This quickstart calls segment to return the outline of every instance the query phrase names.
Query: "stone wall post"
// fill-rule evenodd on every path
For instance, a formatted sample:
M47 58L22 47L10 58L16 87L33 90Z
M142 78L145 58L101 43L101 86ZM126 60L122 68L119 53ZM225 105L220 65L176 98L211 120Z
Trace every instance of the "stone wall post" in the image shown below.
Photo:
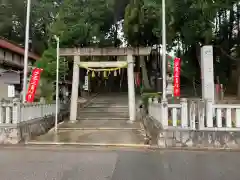
M162 100L161 103L161 124L164 129L167 127L168 127L168 104L167 100Z
M20 99L13 99L13 103L12 114L12 124L16 124L20 122L21 118L21 107L20 102L21 104Z
M180 101L181 105L181 126L185 128L188 127L188 111L187 100L186 98L182 98Z
M207 122L206 123L207 127L213 127L213 114L214 116L213 109L213 100L206 100L206 107L205 105L206 111L206 120Z
M4 121L3 117L4 119L3 109L3 105L2 107L3 103L1 99L0 101L0 123L1 125Z

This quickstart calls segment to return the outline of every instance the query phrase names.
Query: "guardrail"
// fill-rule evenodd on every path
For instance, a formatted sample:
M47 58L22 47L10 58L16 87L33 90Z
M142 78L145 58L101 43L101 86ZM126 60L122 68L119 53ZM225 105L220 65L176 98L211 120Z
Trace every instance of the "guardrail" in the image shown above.
M227 131L225 130L232 131L240 131L240 104L215 104L211 101L206 101L206 107L205 105L206 111L206 122L203 127L202 125L200 128L206 130Z
M240 104L216 104L212 101L208 100L206 101L200 100L189 100L188 102L186 98L180 99L180 103L176 104L172 104L164 101L159 102L157 98L149 98L148 105L148 114L155 119L161 123L163 129L168 129L175 128L194 130L199 130L222 131L240 131Z
M187 128L187 129L191 127L188 120L188 108L187 99L181 99L180 103L178 104L170 104L167 102L161 101L163 102L159 102L157 98L151 99L153 98L149 98L149 104L148 109L149 115L160 122L164 129L168 129L172 127L176 127L175 128L179 127L183 128Z
M13 100L12 102L6 101L0 101L0 125L4 125L17 124L23 122L24 122L35 119L43 118L47 116L54 116L55 112L56 104L33 103L22 103L21 104L19 100ZM59 107L58 113L60 109L65 108L62 104Z

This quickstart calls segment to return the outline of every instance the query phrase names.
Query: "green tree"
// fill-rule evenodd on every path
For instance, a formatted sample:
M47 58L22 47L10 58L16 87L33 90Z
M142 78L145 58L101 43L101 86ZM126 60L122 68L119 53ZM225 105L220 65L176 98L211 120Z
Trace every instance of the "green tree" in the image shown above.
M35 66L43 69L42 75L40 75L44 78L49 80L50 81L54 82L54 81L56 78L56 64L57 66L56 57L56 49L51 47L49 49L45 50L40 60L36 61ZM60 57L59 62L59 77L60 81L65 79L64 78L67 74L69 69L68 68L68 64L66 60L64 58Z
M61 40L61 46L74 47L78 47L101 44L101 42L105 42L107 33L108 33L114 22L114 13L113 9L114 5L114 1L110 0L91 0L87 1L69 0L65 0L59 9L59 13L56 20L49 28L51 35L58 35Z
M57 65L56 58L56 49L52 48L45 50L40 60L38 60L35 64L36 67L44 69L43 70L41 76L40 90L41 96L45 98L45 99L49 101L51 100L54 93L54 88L56 80L56 69ZM59 61L59 80L60 82L65 80L65 76L67 75L69 70L68 67L68 63L64 58L60 58Z
M117 36L119 25L118 21L124 18L124 34L129 46L148 46L161 43L161 0L126 0L122 1L106 0L90 0L86 1L70 0L56 0L52 1L44 0L32 0L30 34L33 51L41 55L45 50L50 49L55 45L52 39L53 35L59 35L61 42L61 47L105 46L119 46L120 42ZM200 80L200 49L201 45L211 44L214 45L214 64L216 77L226 84L232 76L232 68L238 66L238 81L233 89L239 89L238 92L240 98L240 63L239 59L240 29L240 12L239 1L235 0L230 0L226 1L220 0L213 1L209 0L167 0L166 5L167 41L168 49L176 49L177 56L181 57L184 65L183 70L187 73L181 73L186 75L190 81ZM26 0L22 2L14 0L0 0L0 31L1 35L20 44L24 44L25 19L26 7Z
M159 28L161 27L159 21L160 13L159 8L159 4L153 1L149 1L145 2L144 0L131 0L127 7L126 8L125 12L124 25L124 33L129 45L137 47L138 46L149 46L160 43L159 42Z
M159 18L160 17L159 4L153 1L137 0L130 0L130 2L126 8L125 10L124 25L124 33L127 40L129 46L135 47L144 46L151 46L155 44L159 44L160 35L159 31L160 27ZM139 62L140 60L139 66L141 66L143 79L143 83L144 89L148 89L147 90L151 89L150 83L147 70L148 64L151 64L151 62L147 62L145 58L146 57L140 57Z

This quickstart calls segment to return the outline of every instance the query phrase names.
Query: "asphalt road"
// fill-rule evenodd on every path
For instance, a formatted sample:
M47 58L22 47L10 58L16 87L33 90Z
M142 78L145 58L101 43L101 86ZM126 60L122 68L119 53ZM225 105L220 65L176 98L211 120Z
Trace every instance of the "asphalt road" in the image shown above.
M36 149L16 148L1 148L0 153L0 180L239 180L240 174L240 152L206 152L172 151L158 151L121 149L117 150L103 149L77 149L73 148L69 149L53 148L48 150L35 148Z

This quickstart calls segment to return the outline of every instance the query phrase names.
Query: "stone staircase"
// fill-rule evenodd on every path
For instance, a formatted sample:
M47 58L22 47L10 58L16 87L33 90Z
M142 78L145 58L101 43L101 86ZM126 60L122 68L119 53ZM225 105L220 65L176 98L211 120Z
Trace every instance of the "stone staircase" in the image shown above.
M102 99L104 100L98 99L97 99L90 104L89 105L89 106L78 111L77 119L80 121L83 120L124 120L128 121L129 115L128 106L127 102L126 102L118 97L118 98L109 99L105 98Z

